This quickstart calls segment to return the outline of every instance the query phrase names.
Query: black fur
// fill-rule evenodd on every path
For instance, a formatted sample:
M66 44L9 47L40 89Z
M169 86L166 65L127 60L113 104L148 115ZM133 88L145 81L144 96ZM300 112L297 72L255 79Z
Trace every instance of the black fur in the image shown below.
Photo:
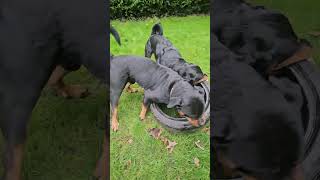
M214 0L213 5L213 31L220 41L235 53L244 57L243 60L248 64L255 68L261 75L266 76L267 74L267 70L271 65L280 63L293 55L293 53L297 51L301 45L297 36L292 28L288 18L279 12L267 9L261 6L254 6L247 3L242 0Z
M89 71L102 81L107 82L107 65L106 60L108 59L107 48L107 30L105 2L101 0L94 1L84 0L31 0L27 1L19 0L2 0L0 4L0 116L0 127L4 136L6 149L5 160L5 177L13 162L13 148L20 144L24 143L26 136L26 127L33 108L37 101L43 88L54 68L60 63L66 67L71 66L67 69L77 69L80 65L84 65Z
M150 57L154 54L156 59L158 63L168 67L172 69L192 84L200 80L204 77L204 75L200 67L196 65L189 63L188 63L184 60L179 52L172 44L168 39L163 36L163 30L161 24L155 24L152 29L152 31L151 35L146 44L145 49L145 57L151 58Z
M175 72L167 67L157 64L147 58L132 56L117 56L111 57L110 82L110 98L111 108L114 109L118 104L121 93L127 82L133 83L137 82L144 90L144 104L148 106L151 102L167 104L167 108L177 107L188 117L195 119L199 119L202 114L204 109L204 103L203 94L200 94L198 89L194 87Z
M260 180L283 179L289 177L292 169L298 164L300 159L303 145L303 132L302 123L300 120L301 115L299 110L292 108L302 106L302 98L300 86L293 86L290 90L293 94L291 101L287 101L282 92L276 87L260 76L256 70L242 60L241 57L235 55L214 37L213 44L213 64L212 69L214 73L212 93L214 120L213 118L214 127L211 136L212 142L218 152L235 164L235 169L247 174L247 175L254 176ZM218 172L212 172L213 176L219 174ZM293 83L288 82L290 86Z

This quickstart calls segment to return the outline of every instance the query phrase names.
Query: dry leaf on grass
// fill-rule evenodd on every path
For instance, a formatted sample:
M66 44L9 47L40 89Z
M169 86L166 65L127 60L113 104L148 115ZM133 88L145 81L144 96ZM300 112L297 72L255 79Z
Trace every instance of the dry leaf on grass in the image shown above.
M129 144L132 144L133 140L134 139L130 139L126 142Z
M162 129L156 128L152 128L148 130L150 136L151 135L153 138L158 139L159 139L160 135L161 137Z
M308 34L313 36L320 37L320 31L312 31L314 32L309 32Z
M172 141L168 140L168 144L166 148L168 149L169 153L173 153L172 152L174 148L177 144L175 141Z
M202 132L208 133L206 134L210 135L210 128L208 127L204 128L203 127Z
M195 145L202 150L204 150L203 146L201 144L200 140L199 140L195 142Z
M160 136L160 140L166 145L168 145L168 139L166 137Z
M196 156L194 159L194 163L196 167L199 167L200 165L200 161Z
M171 141L165 137L163 136L161 136L162 130L163 129L157 128L150 128L149 130L148 128L149 135L153 137L154 139L158 139L164 143L165 146L166 144L166 149L171 153L173 152L174 148L177 144L175 141Z

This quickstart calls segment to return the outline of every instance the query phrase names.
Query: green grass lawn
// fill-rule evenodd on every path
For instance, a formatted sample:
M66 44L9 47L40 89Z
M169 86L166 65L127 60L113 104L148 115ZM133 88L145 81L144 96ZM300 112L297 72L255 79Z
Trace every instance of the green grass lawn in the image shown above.
M100 155L104 130L103 129L103 124L106 102L106 91L104 85L98 86L98 81L85 70L83 69L67 76L66 82L78 83L89 88L92 94L88 97L84 99L71 99L67 100L56 96L47 88L43 91L43 93L34 110L28 126L28 135L23 168L23 180L87 180L91 178L95 167L96 161Z
M165 129L162 134L172 141L178 142L172 153L167 152L165 145L161 141L153 139L147 132L148 128L161 127L156 121L151 112L149 112L145 121L141 123L139 116L143 94L142 92L131 94L123 92L119 105L119 132L111 132L111 180L122 179L168 179L172 180L177 179L209 179L210 158L209 151L210 146L208 134L200 130L192 133L171 133ZM151 19L140 21L127 21L123 22L117 21L110 22L118 31L121 37L122 42L122 46L118 46L111 36L111 52L115 55L123 55L127 54L144 56L144 50L145 44L149 37L153 25L160 21L164 29L165 36L178 48L185 59L192 63L198 64L206 74L210 75L210 24L209 16L191 16L187 17L172 17L160 19ZM195 144L199 139L205 150L201 150ZM200 159L200 166L197 168L194 162L194 158Z
M270 8L278 10L285 14L289 19L292 24L295 31L300 38L304 38L311 42L314 47L314 58L317 63L320 64L320 37L314 37L309 35L308 32L316 31L320 32L320 12L319 14L320 1L316 0L260 0L250 0L256 4L264 5Z

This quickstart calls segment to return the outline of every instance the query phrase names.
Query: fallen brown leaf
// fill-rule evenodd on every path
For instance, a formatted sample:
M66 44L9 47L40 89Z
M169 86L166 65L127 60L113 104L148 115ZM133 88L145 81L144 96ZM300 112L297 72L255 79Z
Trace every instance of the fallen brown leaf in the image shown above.
M195 143L196 146L202 150L204 150L203 146L201 144L200 140L197 140Z
M173 153L172 152L174 148L177 144L175 141L172 141L168 140L168 144L166 148L168 149L169 153Z
M314 32L310 32L307 34L318 37L319 35L320 37L320 31L312 31Z
M162 129L156 128L152 128L148 130L150 136L151 135L153 138L158 139L159 139L160 135L161 137Z
M132 144L133 140L134 139L130 139L126 142L129 144Z
M196 156L194 159L195 166L198 167L200 166L200 161Z
M166 145L168 145L168 139L166 137L160 136L160 140Z
M210 128L208 127L204 128L203 127L202 132L208 133L206 134L210 135Z

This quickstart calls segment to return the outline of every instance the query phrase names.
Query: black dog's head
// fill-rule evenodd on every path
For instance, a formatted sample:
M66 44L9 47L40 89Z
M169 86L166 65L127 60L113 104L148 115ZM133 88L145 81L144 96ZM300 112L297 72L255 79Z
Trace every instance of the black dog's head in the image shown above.
M199 66L192 64L187 64L184 66L185 67L180 69L181 72L178 72L183 78L189 81L189 83L194 84L198 84L208 79L208 77L204 74Z
M279 63L285 60L291 56L299 49L300 45L298 39L291 26L288 19L283 15L279 13L271 12L266 13L262 13L252 14L254 18L250 19L250 22L247 28L243 30L243 36L244 46L235 51L241 55L244 55L246 58L251 60L250 64L252 64L255 69L260 72L265 72L270 65Z
M202 115L204 111L205 106L204 97L204 91L199 88L194 87L189 83L186 81L179 81L172 86L170 93L170 99L168 104L167 107L170 108L176 107L178 110L180 115L184 115L193 126L199 126L199 119Z
M213 29L219 40L235 53L245 57L245 62L251 65L261 74L265 73L270 65L279 63L285 60L294 54L299 48L301 46L297 37L287 17L276 11L265 9L264 7L251 5L241 0L215 0L214 9L216 10L213 17L214 21Z

